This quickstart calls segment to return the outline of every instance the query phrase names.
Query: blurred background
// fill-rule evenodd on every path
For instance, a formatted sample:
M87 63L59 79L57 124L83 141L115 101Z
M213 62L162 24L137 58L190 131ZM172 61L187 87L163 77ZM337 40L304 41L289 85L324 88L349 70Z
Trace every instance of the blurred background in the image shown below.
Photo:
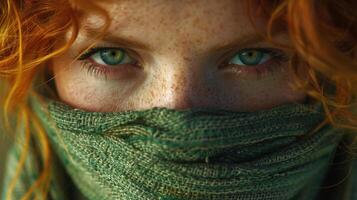
M10 145L10 140L4 136L4 135L0 133L0 194L4 193L3 192L2 190L3 178L5 168L6 154Z

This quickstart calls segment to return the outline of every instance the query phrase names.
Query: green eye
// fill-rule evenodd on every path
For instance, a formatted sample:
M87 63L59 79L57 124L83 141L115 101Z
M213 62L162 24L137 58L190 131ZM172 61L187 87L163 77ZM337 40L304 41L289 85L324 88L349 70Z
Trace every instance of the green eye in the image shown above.
M107 49L109 50L101 50L99 53L101 58L105 64L112 65L116 65L121 63L125 55L121 50L111 49Z
M93 48L95 49L91 49L88 53L84 54L82 59L89 57L96 63L102 65L107 65L111 66L127 64L134 64L137 62L127 54L125 50L118 48Z
M238 52L229 62L229 64L244 65L252 66L257 65L264 63L270 59L271 57L270 53L266 50L262 49L263 50L255 49L246 49Z

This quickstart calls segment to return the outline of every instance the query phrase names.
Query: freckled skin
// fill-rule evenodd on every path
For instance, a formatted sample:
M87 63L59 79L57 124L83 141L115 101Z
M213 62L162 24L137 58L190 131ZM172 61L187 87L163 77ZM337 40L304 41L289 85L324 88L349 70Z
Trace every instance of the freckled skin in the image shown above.
M106 112L113 111L138 110L156 107L165 107L177 109L186 109L195 107L206 108L218 108L239 111L250 111L270 108L283 103L303 101L306 95L300 91L293 90L289 85L292 79L292 72L288 71L286 66L281 66L283 69L267 75L259 80L252 74L238 75L218 69L218 62L222 56L220 52L208 52L210 48L254 32L240 1L234 0L183 0L177 1L155 0L132 0L128 1L120 1L102 5L110 14L113 19L109 32L116 35L130 37L152 47L153 51L136 50L143 61L141 69L137 70L125 79L112 79L104 80L89 74L80 65L80 61L76 61L70 65L74 55L87 45L89 40L81 30L75 43L67 53L54 59L53 70L57 90L61 99L70 105L90 111L101 111ZM97 16L88 16L88 19L95 21ZM257 18L260 24L264 24L264 19ZM84 18L83 27L88 23Z

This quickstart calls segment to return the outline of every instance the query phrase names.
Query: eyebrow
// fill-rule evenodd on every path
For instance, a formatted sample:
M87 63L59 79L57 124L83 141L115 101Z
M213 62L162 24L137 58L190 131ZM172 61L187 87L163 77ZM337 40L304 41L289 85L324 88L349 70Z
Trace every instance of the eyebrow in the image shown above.
M110 33L106 32L101 40L110 43L114 43L123 47L128 47L132 48L137 49L152 51L153 49L148 45L137 41L137 40L126 37L114 35ZM98 30L91 28L86 28L85 31L86 37L90 38L94 38L101 34Z
M243 47L249 44L261 42L264 38L262 34L256 33L251 33L239 38L219 44L216 46L209 49L209 52L212 52L232 49L241 46ZM153 48L149 46L149 45L128 37L115 35L112 34L107 32L108 33L104 33L103 37L101 40L109 43L113 43L119 45L119 46L128 48L144 50L149 51L153 51ZM95 29L91 28L86 28L85 33L88 38L92 38L97 37L101 33Z

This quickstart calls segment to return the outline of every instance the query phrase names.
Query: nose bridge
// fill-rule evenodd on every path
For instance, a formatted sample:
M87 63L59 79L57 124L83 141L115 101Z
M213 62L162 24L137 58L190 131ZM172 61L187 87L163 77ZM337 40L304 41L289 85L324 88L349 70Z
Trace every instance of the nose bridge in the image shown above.
M203 100L204 96L201 91L205 88L201 83L201 79L204 78L202 73L200 73L200 66L195 62L194 57L182 56L178 59L171 60L161 64L159 73L160 78L154 81L158 84L159 92L155 102L156 106L182 110L194 107L199 107Z

